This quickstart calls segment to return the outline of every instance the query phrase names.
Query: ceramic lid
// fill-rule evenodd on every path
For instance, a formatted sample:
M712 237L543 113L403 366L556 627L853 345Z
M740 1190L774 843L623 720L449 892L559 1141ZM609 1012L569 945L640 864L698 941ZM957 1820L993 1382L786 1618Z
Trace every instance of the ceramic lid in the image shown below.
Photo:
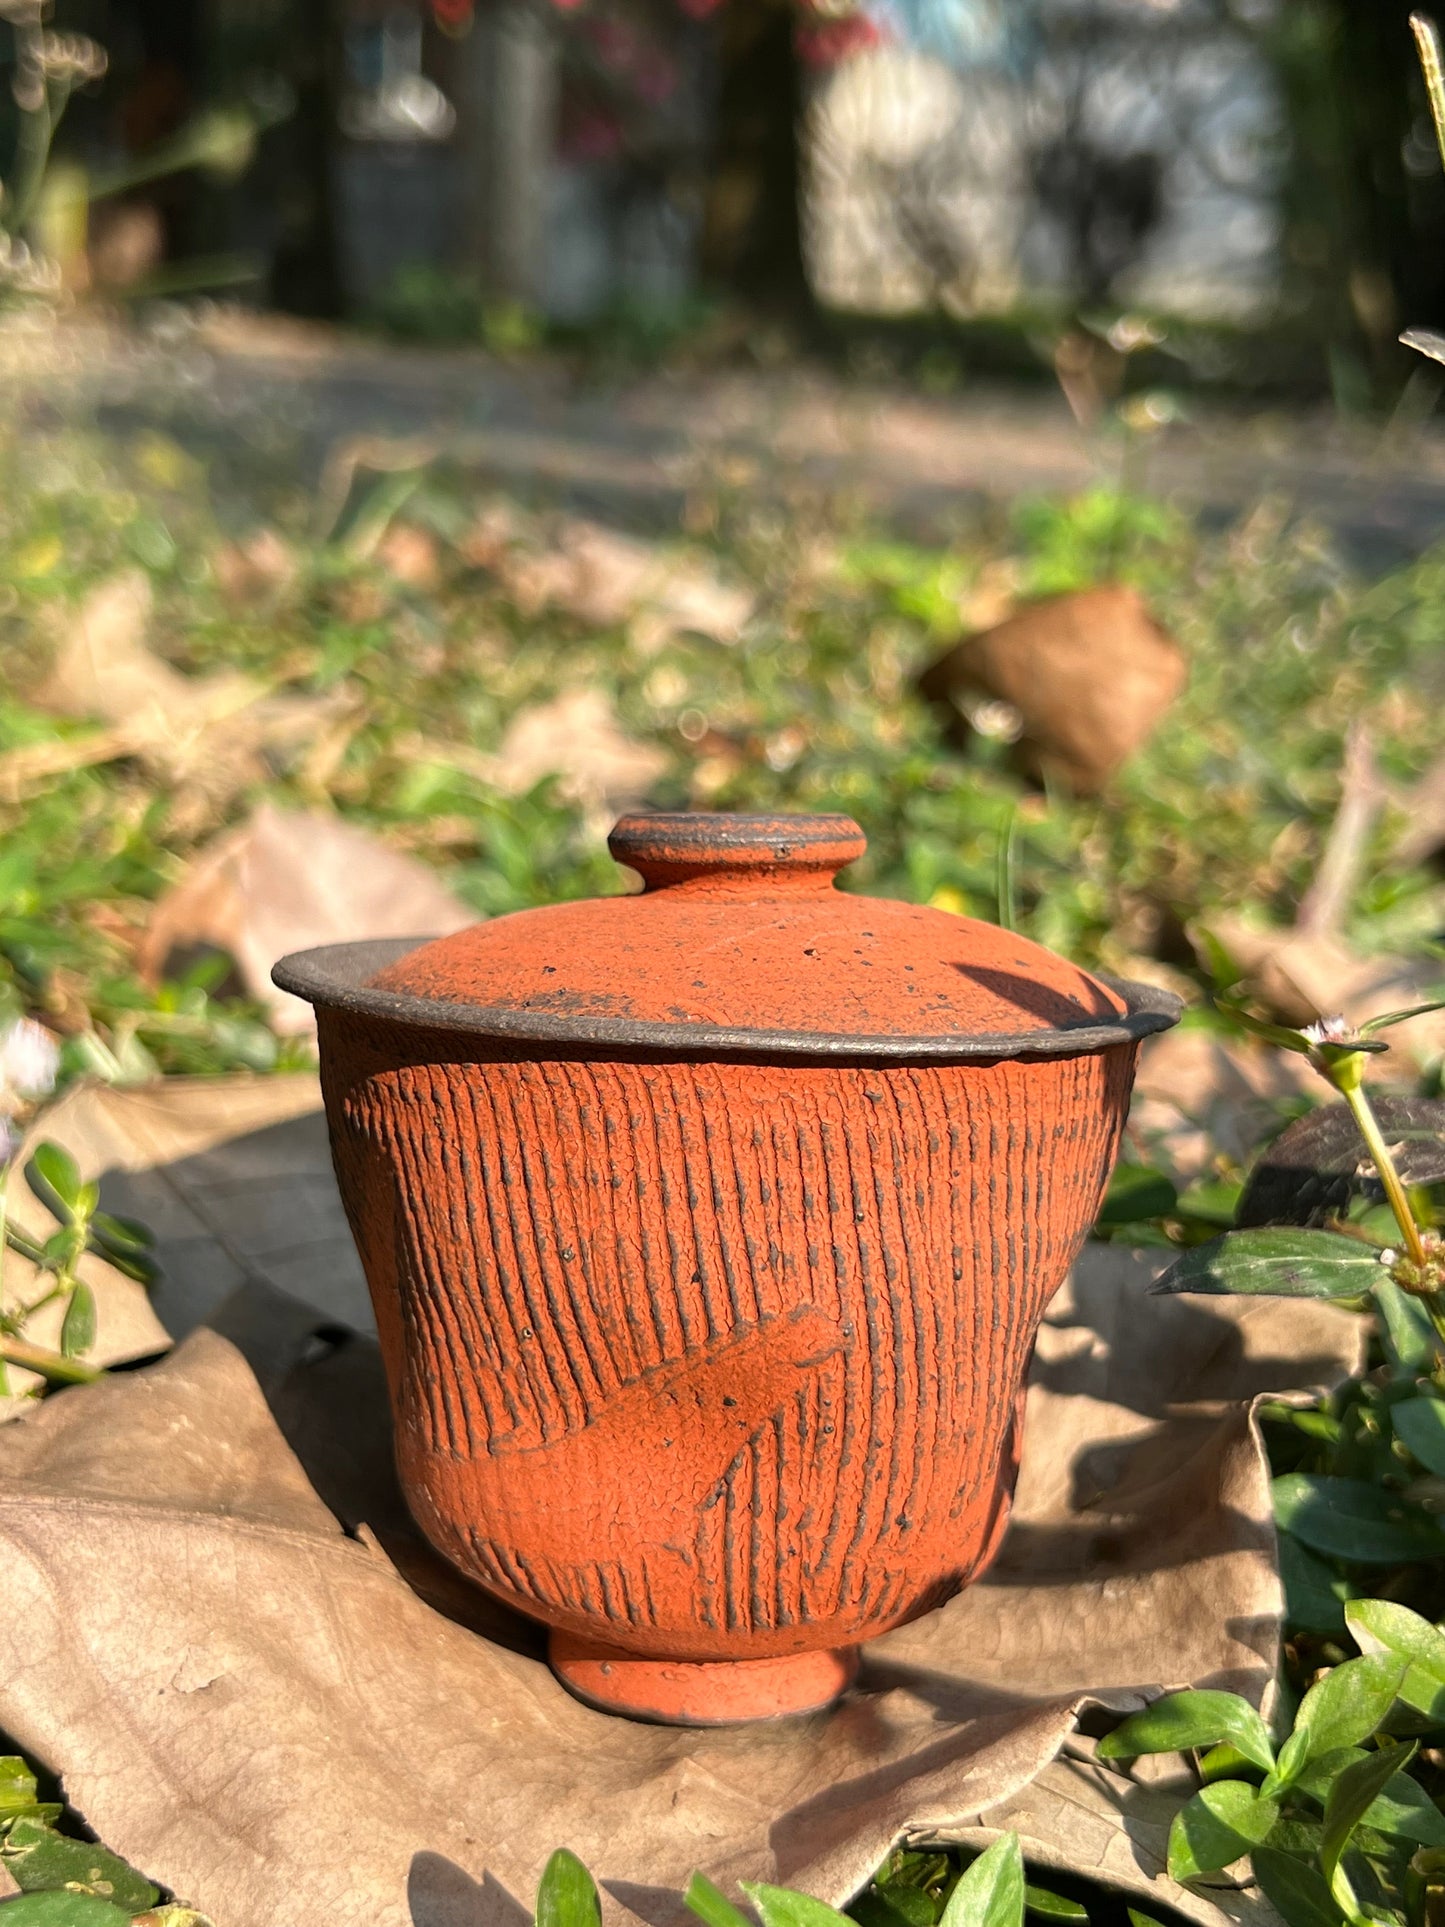
M572 902L506 915L432 942L334 946L283 960L274 973L278 984L316 1003L398 1021L565 1043L837 1056L848 1052L901 1057L1037 1054L1094 1050L1166 1027L1177 1019L1178 1000L1151 987L1107 983L1024 938L984 922L912 904L840 892L833 879L866 848L863 833L847 816L678 814L624 816L608 840L613 857L642 876L643 894Z

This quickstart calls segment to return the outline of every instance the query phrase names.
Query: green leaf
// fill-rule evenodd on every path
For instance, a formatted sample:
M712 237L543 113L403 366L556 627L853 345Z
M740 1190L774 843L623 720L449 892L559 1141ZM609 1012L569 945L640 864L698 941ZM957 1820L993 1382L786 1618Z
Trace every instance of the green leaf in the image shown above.
M148 1226L140 1221L105 1212L96 1212L91 1219L90 1229L93 1236L111 1250L131 1252L147 1251L153 1249L155 1242L154 1232Z
M39 1144L27 1165L25 1174L33 1192L65 1223L72 1223L82 1196L83 1181L77 1164L71 1155L59 1145L47 1140Z
M1407 1773L1400 1772L1389 1781L1385 1789L1367 1809L1361 1824L1384 1834L1406 1839L1428 1847L1445 1847L1445 1817L1424 1788Z
M1349 1745L1332 1751L1316 1754L1297 1777L1298 1790L1324 1806L1339 1774L1362 1759L1369 1757L1367 1750L1357 1745Z
M1103 1227L1119 1226L1173 1214L1178 1203L1178 1192L1170 1179L1162 1173L1137 1164L1121 1163L1116 1167L1096 1222Z
M828 1905L796 1890L759 1883L742 1882L742 1888L754 1905L765 1927L848 1927L846 1917Z
M1382 1276L1373 1289L1381 1321L1382 1341L1395 1378L1413 1377L1433 1366L1439 1347L1439 1341L1423 1305L1417 1297L1406 1293L1390 1278Z
M1392 1027L1421 1015L1445 1008L1445 1001L1437 1000L1388 1013L1366 1021L1358 1027L1361 1034L1371 1034L1382 1029Z
M105 1900L87 1894L62 1890L28 1893L4 1902L0 1910L6 1916L2 1927L130 1927L132 1913Z
M1241 1696L1217 1690L1183 1691L1165 1696L1126 1720L1098 1744L1097 1753L1102 1759L1121 1759L1162 1752L1184 1751L1228 1740L1248 1760L1270 1772L1276 1764L1268 1732L1258 1712Z
M1126 1909L1131 1927L1163 1927L1157 1918L1130 1907Z
M92 1240L89 1248L124 1275L148 1289L153 1289L160 1281L163 1275L162 1268L156 1260L147 1254L137 1252L115 1253Z
M684 1896L684 1902L688 1909L709 1927L752 1927L747 1917L710 1881L698 1871L694 1870Z
M1445 1476L1445 1403L1432 1395L1398 1401L1390 1407L1390 1419L1395 1434L1423 1467L1440 1476Z
M1345 1747L1352 1747L1377 1733L1396 1700L1407 1663L1397 1656L1381 1654L1348 1660L1331 1668L1306 1694L1296 1715L1295 1731L1308 1733L1307 1758L1316 1758Z
M1025 1904L1028 1911L1046 1919L1076 1923L1087 1923L1090 1917L1087 1908L1077 1901L1031 1884L1025 1884Z
M1316 1867L1290 1854L1266 1846L1255 1849L1251 1857L1252 1869L1256 1880L1266 1898L1289 1927L1341 1927L1342 1916L1325 1880Z
M1266 1843L1269 1847L1292 1853L1302 1854L1311 1859L1317 1859L1322 1830L1322 1821L1297 1813L1283 1814L1272 1830Z
M82 1357L95 1343L97 1319L96 1304L92 1289L86 1282L80 1282L72 1289L61 1328L61 1353L68 1358Z
M73 1228L63 1228L50 1235L41 1246L41 1261L46 1268L55 1271L68 1268L79 1254L78 1236Z
M1407 1773L1398 1772L1364 1815L1360 1825L1386 1835L1409 1839L1424 1846L1445 1846L1445 1819L1424 1788ZM1326 1806L1340 1774L1375 1755L1358 1746L1348 1745L1314 1758L1298 1780L1299 1790Z
M1170 1877L1184 1881L1228 1867L1263 1843L1279 1819L1279 1806L1243 1781L1220 1781L1201 1789L1176 1815L1170 1829L1167 1858Z
M1321 1867L1334 1897L1344 1911L1352 1916L1358 1911L1353 1892L1339 1864L1353 1832L1393 1777L1410 1763L1416 1751L1414 1744L1404 1748L1388 1747L1372 1753L1348 1767L1335 1778L1325 1805L1324 1828L1320 1857Z
M1278 1540L1278 1556L1280 1572L1285 1591L1287 1620L1293 1629L1335 1635L1345 1630L1345 1602L1353 1596L1350 1583L1288 1533L1280 1533Z
M1348 1629L1365 1652L1383 1652L1406 1660L1407 1668L1398 1696L1405 1704L1434 1718L1445 1719L1445 1634L1414 1611L1391 1601L1367 1599L1351 1601L1344 1611Z
M118 1856L97 1845L63 1836L42 1822L28 1818L16 1819L0 1847L0 1860L24 1892L68 1887L91 1893L135 1913L154 1905L159 1891Z
M575 1854L564 1848L554 1851L544 1869L538 1889L535 1916L536 1927L599 1927L601 1915L597 1889L591 1874Z
M1273 1480L1276 1524L1316 1552L1362 1564L1394 1564L1445 1556L1445 1533L1426 1515L1403 1508L1397 1496L1368 1482L1292 1472Z
M1223 1778L1238 1778L1248 1773L1254 1765L1236 1747L1226 1742L1221 1742L1200 1756L1197 1763L1201 1779L1206 1782Z
M37 1803L37 1780L27 1761L19 1756L0 1756L0 1824L14 1813L31 1810Z
M162 1273L153 1253L153 1236L147 1227L135 1221L97 1212L89 1223L90 1248L127 1276L149 1287L157 1283Z
M1156 1294L1259 1295L1336 1300L1367 1296L1376 1280L1385 1274L1376 1251L1354 1239L1330 1232L1293 1227L1265 1227L1228 1233L1186 1251L1149 1288Z
M1025 1908L1025 1878L1018 1834L1009 1832L991 1844L963 1873L951 1892L940 1922L940 1927L1022 1927Z
M943 1903L941 1897L923 1889L905 1884L875 1884L850 1903L849 1914L856 1927L936 1927Z
M1300 1031L1264 1021L1252 1015L1241 1006L1216 997L1215 1001L1219 1010L1242 1025L1248 1031L1279 1047L1300 1054L1308 1054L1312 1047L1310 1041Z
M1297 1721L1295 1728L1280 1747L1276 1769L1266 1779L1260 1791L1273 1798L1294 1784L1302 1772L1310 1756L1312 1736L1309 1727Z

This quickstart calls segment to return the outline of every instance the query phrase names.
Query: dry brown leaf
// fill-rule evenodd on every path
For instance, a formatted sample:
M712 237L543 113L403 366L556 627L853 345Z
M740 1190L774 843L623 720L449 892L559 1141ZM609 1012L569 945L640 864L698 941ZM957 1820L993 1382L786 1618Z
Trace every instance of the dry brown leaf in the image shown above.
M624 733L608 698L600 689L585 687L567 691L552 700L519 710L507 727L496 757L485 761L492 782L506 794L523 794L547 775L558 775L560 794L594 815L607 816L642 800L669 765L667 754L656 746L636 741Z
M344 690L321 696L278 693L238 672L222 671L202 677L183 676L154 654L146 644L153 599L148 577L136 569L110 579L91 591L61 641L51 673L36 699L61 715L100 718L111 728L61 744L24 745L0 759L0 794L17 794L32 783L69 769L130 756L139 757L173 788L170 825L181 835L200 833L245 786L274 774L270 764L298 752L355 704Z
M221 594L235 607L242 608L283 594L294 585L299 573L299 564L293 548L274 529L260 528L240 541L221 544L213 558L212 567Z
M414 858L398 853L369 833L330 814L283 811L268 803L197 856L181 881L157 903L138 956L139 967L154 980L173 953L195 946L213 946L233 957L248 992L268 1005L277 1028L299 1036L315 1029L311 1007L277 989L270 981L271 967L283 954L315 945L376 937L450 933L476 920L474 913L446 890L434 872Z
M1120 585L1107 585L1025 604L997 626L958 642L922 674L919 686L927 697L965 714L972 697L1008 704L1018 717L1020 754L1035 772L1060 777L1078 792L1097 793L1147 738L1187 681L1187 664L1181 648L1153 620L1136 590Z
M144 735L149 746L172 763L185 764L194 758L198 738L218 722L255 702L265 691L240 672L224 671L201 679L183 676L153 654L146 643L154 603L149 579L141 570L129 570L98 585L85 599L60 644L50 676L37 697L44 706L67 716L99 719Z
M426 590L434 588L440 577L440 553L435 537L414 525L398 523L389 528L377 546L376 559L395 580L409 587Z
M642 650L651 652L682 631L695 632L725 643L735 642L754 613L757 599L750 590L725 583L709 564L695 556L636 538L589 520L567 516L540 526L524 523L514 510L495 507L485 510L460 548L464 558L493 572L520 609L533 614L554 607L601 629L631 624L633 639Z
M1268 1390L1334 1383L1359 1363L1363 1325L1326 1305L1147 1298L1155 1259L1092 1246L1047 1318L1033 1375L1016 1522L996 1573L942 1610L870 1646L861 1685L833 1712L762 1729L678 1731L617 1721L571 1701L539 1661L537 1633L455 1579L410 1527L391 1469L384 1389L376 1350L270 1290L258 1259L278 1151L309 1132L319 1159L325 1123L297 1113L305 1081L281 1079L271 1123L261 1083L104 1095L110 1129L143 1099L164 1167L130 1177L179 1196L172 1174L203 1156L245 1237L252 1279L217 1321L150 1370L52 1399L0 1439L0 1727L62 1774L67 1793L110 1845L232 1927L318 1920L381 1927L523 1926L546 1855L568 1843L601 1878L610 1915L671 1927L692 1866L729 1888L741 1877L781 1879L840 1903L900 1838L971 1839L984 1826L1019 1824L1036 1859L1103 1876L1218 1927L1221 1911L1158 1877L1158 1814L1141 1821L1139 1787L1080 1759L1054 1762L1086 1697L1124 1709L1157 1688L1208 1681L1263 1696L1272 1674L1280 1610L1265 1463L1242 1402ZM183 1232L193 1276L207 1268L190 1216ZM215 1265L234 1274L238 1246L217 1241Z

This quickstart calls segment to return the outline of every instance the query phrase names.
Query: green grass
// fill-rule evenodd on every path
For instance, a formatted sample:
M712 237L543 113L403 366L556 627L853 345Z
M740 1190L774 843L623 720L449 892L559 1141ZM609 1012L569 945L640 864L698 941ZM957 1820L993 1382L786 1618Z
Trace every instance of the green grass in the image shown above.
M853 887L997 915L1000 840L1013 836L1016 913L1026 933L1087 963L1118 967L1221 906L1288 918L1310 878L1337 800L1342 731L1353 714L1370 716L1387 776L1402 786L1420 773L1437 745L1445 550L1373 584L1353 579L1321 536L1264 507L1237 529L1209 538L1162 504L1098 491L1073 500L1034 500L936 550L887 539L814 498L788 505L720 487L695 516L718 567L760 590L759 617L736 647L683 637L650 654L621 629L597 633L566 614L525 615L458 550L479 508L474 484L438 469L410 493L400 513L437 542L437 580L420 589L394 581L357 533L386 502L364 500L329 544L311 538L303 501L280 516L296 573L247 608L228 603L216 576L221 534L202 470L172 442L151 432L126 443L35 432L0 442L0 752L86 730L48 714L38 696L55 646L88 590L126 566L145 569L156 590L152 648L185 673L239 667L291 694L344 693L351 704L346 736L326 768L293 755L209 814L136 760L72 770L0 802L0 997L64 1031L69 1063L123 1076L295 1063L249 1004L219 995L214 973L146 990L130 961L134 932L198 846L260 799L336 809L432 862L482 915L620 887L597 823L547 781L523 797L504 796L448 747L490 754L518 709L585 682L605 688L630 733L663 749L668 763L649 800L670 807L845 809L871 838ZM1023 592L1047 592L1118 576L1137 583L1191 655L1191 687L1103 803L1033 793L1011 772L1003 746L976 738L967 755L948 747L936 716L911 692L914 674L956 631L957 597L1004 565ZM1441 904L1431 877L1390 868L1387 821L1355 911L1355 938L1368 947L1411 948L1435 932Z

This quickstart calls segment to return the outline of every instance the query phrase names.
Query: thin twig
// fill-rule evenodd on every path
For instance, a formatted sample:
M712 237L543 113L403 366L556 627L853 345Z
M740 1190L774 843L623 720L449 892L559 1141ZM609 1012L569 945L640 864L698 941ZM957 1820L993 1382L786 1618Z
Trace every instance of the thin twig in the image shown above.
M14 1337L0 1338L0 1360L35 1372L53 1381L68 1384L92 1383L106 1376L103 1369Z
M1296 920L1296 934L1320 939L1335 934L1342 924L1356 889L1372 831L1384 800L1376 766L1372 740L1366 723L1356 718L1347 731L1341 775L1341 797L1314 880L1301 901Z

